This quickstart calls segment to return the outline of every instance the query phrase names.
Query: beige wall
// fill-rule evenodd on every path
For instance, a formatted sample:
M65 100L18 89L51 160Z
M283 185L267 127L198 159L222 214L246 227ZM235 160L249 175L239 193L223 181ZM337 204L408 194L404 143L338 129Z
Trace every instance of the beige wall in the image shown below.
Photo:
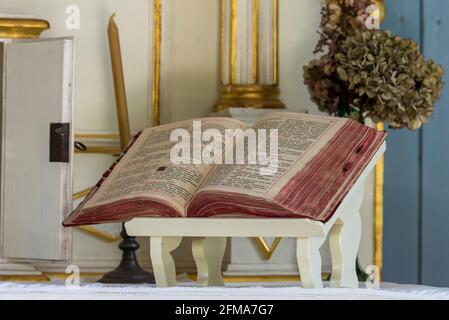
M164 123L198 117L206 116L210 113L219 93L219 26L220 8L219 1L201 0L168 0L163 12L162 84L162 119Z
M312 53L318 38L317 30L319 25L320 15L320 0L280 0L280 24L279 28L280 36L280 75L281 97L287 107L293 110L307 110L312 113L318 113L317 109L314 104L310 101L307 89L303 84L303 65L307 64L313 57Z

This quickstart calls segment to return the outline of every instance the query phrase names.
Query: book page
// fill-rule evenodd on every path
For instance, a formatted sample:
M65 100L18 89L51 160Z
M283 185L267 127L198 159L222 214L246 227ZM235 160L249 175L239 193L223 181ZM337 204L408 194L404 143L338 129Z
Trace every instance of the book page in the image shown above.
M144 130L139 137L102 185L96 194L90 199L84 208L89 208L114 202L120 200L144 197L159 200L172 206L183 214L186 204L212 169L213 164L193 164L193 147L191 151L192 160L191 164L174 164L170 156L173 148L179 141L169 141L174 130L183 129L193 137L193 120L185 121ZM243 128L245 124L239 121L225 118L205 118L194 121L201 121L201 130L217 129L224 134L225 129ZM207 143L202 142L202 146Z
M286 112L279 112L266 115L256 122L254 129L278 129L278 161L276 170L270 175L261 175L262 163L252 164L238 164L217 166L204 182L199 191L212 191L242 193L252 196L272 199L288 181L316 155L332 138L345 123L347 119L334 118ZM267 131L267 154L271 152L268 139L269 134Z

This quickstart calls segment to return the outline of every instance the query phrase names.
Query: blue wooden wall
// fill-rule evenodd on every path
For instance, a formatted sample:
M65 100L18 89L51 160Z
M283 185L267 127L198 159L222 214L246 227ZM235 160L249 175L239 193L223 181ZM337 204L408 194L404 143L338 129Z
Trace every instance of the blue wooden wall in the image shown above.
M441 286L449 286L449 88L446 88L432 120L421 130L417 132L389 130L388 149L386 157L385 180L384 257L384 280L390 281ZM449 0L385 0L387 15L383 28L405 37L409 37L419 42L426 58L431 58L443 65L449 74ZM446 74L445 82L449 85L449 78Z

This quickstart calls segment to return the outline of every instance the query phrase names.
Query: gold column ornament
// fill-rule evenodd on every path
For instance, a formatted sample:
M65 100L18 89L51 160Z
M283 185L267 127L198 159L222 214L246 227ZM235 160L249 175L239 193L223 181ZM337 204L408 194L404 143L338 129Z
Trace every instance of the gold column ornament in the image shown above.
M384 0L375 0L375 2L379 9L379 18L381 22L383 22L385 18L385 7Z
M121 146L122 150L125 149L131 139L131 135L129 123L128 110L126 95L126 92L121 52L119 33L117 26L114 20L115 14L110 17L108 31L109 43L112 67L115 92L116 104Z
M381 272L383 265L383 209L384 175L384 155L376 165L375 170L375 179L374 202L374 263L379 269ZM384 123L380 123L376 125L377 130L381 131L385 130Z
M161 123L160 100L160 92L161 70L161 55L162 33L162 0L153 0L153 66L153 79L152 96L153 118L153 126L159 126Z
M373 256L374 263L379 269L380 272L382 272L383 264L383 232L384 210L384 200L383 196L384 190L384 170L385 162L383 155L377 164L375 170L375 181L374 204L374 258ZM381 23L385 20L385 5L383 0L376 0L375 2L379 9L379 17ZM376 126L377 130L384 131L385 127L383 123L378 123Z
M269 246L265 239L261 237L256 237L258 238L254 238L254 240L260 251L266 260L270 260L272 256L278 247L282 239L282 237L278 237L274 239L273 243Z
M101 239L106 242L115 242L120 240L123 238L119 235L115 235L110 233L94 227L95 226L79 226L78 229L88 234L93 235L100 239Z
M114 156L118 155L121 153L121 149L119 148L110 147L100 146L86 146L86 150L75 150L75 153L86 154L106 154Z
M91 192L92 188L88 188L88 189L83 190L74 194L73 193L72 200L75 201L81 199L85 197Z
M48 21L37 19L28 19L6 18L0 18L0 38L28 39L34 39L39 38L40 34L44 31L49 29L50 25Z
M259 108L282 109L286 107L280 99L278 57L279 53L278 46L279 41L278 32L279 0L221 0L221 92L219 101L215 104L215 111L219 112L227 108L239 107L244 108Z

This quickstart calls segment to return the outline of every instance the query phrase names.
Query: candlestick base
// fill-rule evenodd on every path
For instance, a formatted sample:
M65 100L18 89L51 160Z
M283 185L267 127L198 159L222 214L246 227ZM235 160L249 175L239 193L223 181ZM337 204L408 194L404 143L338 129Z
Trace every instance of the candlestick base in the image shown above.
M113 284L154 284L155 282L154 276L149 272L144 271L140 266L137 259L136 252L140 246L134 237L128 236L124 227L123 228L121 234L123 240L118 247L123 251L122 259L119 266L114 270L105 274L98 282L102 283Z

